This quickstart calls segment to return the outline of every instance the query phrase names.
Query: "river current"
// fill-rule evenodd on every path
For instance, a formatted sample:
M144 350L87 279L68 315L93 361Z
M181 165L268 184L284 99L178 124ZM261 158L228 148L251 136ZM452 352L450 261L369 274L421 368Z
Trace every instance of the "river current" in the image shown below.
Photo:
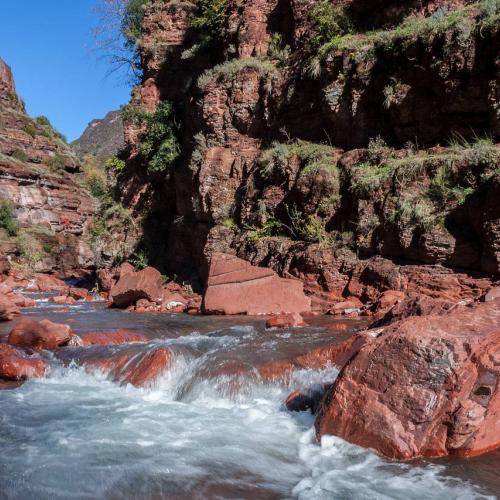
M100 330L123 329L140 332L151 338L151 346L165 345L174 353L173 367L150 388L140 389L109 382L102 373L88 373L75 366L65 367L53 358L48 378L28 382L16 391L0 391L0 499L275 499L288 498L311 499L449 499L494 498L500 491L499 452L474 460L407 463L391 462L335 437L325 437L320 444L314 440L313 417L308 413L289 413L282 404L291 390L334 380L337 374L335 369L296 371L290 381L263 383L252 369L256 362L288 359L316 347L342 340L347 335L331 332L322 317L306 328L265 331L263 319L210 317L179 315L142 315L105 309L103 304L93 303L62 308L42 301L37 308L25 310L25 314L36 319L46 318L71 325L76 333ZM0 325L0 333L8 333L13 323ZM245 367L231 376L227 366ZM352 331L360 326L353 322Z

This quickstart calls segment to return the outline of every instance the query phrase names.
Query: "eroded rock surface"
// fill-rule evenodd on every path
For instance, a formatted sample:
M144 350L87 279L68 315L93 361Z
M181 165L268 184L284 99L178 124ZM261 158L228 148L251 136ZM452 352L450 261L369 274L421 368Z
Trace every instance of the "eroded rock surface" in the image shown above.
M223 254L215 254L211 262L207 287L203 300L203 309L205 313L218 314L242 314L255 315L293 313L301 313L310 311L310 300L304 295L302 282L296 280L279 278L271 269L253 266L249 263L234 256Z
M412 317L392 324L360 350L343 369L334 385L323 401L316 422L317 435L334 434L361 446L374 449L381 454L390 458L409 459L420 457L439 457L448 455L475 456L500 447L500 392L498 383L500 375L500 302L496 300L488 303L479 303L469 307L461 306L442 316Z

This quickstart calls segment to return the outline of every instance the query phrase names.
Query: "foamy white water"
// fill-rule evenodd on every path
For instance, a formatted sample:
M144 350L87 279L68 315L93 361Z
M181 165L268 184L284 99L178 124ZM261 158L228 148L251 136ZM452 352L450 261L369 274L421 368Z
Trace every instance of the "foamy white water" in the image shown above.
M0 464L0 499L47 499L268 498L332 499L341 498L371 499L376 498L480 498L480 490L465 482L446 478L441 467L433 465L418 467L387 462L368 451L348 444L337 438L325 438L320 446L313 441L312 415L288 413L281 405L290 388L333 379L335 370L298 372L289 386L250 382L234 386L227 377L209 379L200 377L204 364L212 362L209 350L198 359L190 354L178 356L173 369L151 390L122 387L77 369L56 369L48 379L26 383L20 390L0 393L0 438L2 445ZM214 340L213 352L223 344L228 349L238 341L223 334ZM185 340L187 345L208 342L207 337L196 335ZM177 339L170 344L183 343Z

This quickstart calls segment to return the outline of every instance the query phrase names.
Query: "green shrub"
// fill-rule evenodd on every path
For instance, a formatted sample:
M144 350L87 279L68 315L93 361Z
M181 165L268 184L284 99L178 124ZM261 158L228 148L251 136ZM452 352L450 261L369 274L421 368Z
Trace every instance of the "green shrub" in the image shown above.
M0 228L6 231L9 236L16 236L18 232L18 225L14 217L12 205L6 201L0 201Z
M147 255L145 251L141 249L141 250L136 251L134 255L130 260L130 261L135 268L141 270L146 268L149 264L149 260Z
M225 218L222 224L225 228L232 230L236 230L237 229L237 225L234 219L232 218Z
M227 19L227 0L198 0L198 12L191 20L191 26L204 35L208 35L212 39L219 39L223 37L226 31Z
M38 133L36 127L31 124L26 124L21 127L21 129L22 131L29 135L33 138L35 138Z
M282 177L290 174L289 166L289 161L293 156L297 156L301 162L301 175L323 169L329 171L336 170L336 163L332 157L333 148L327 145L298 140L289 144L274 142L270 148L264 151L258 161L258 165L261 176L266 180L276 174Z
M106 178L104 173L97 170L95 170L86 174L86 182L90 192L94 197L99 199L105 197L108 193Z
M66 164L66 160L65 156L57 152L55 155L49 158L46 163L50 170L55 173L59 172L64 169Z
M147 116L146 121L148 128L147 133L143 136L139 145L139 153L144 158L147 163L148 169L153 172L163 172L173 165L180 155L180 145L177 136L177 127L174 120L174 115L172 105L166 101L159 103L155 112Z
M146 8L150 0L127 0L121 25L122 32L127 44L131 47L135 47L137 43L140 39L142 34L142 24L145 14Z
M43 127L52 127L50 122L48 118L45 116L39 116L35 118L35 122L39 125Z
M18 148L14 150L11 156L16 159L22 162L26 162L28 161L28 157L24 150Z
M247 68L260 70L263 76L269 77L277 72L276 66L271 62L267 60L251 57L246 58L232 59L216 66L206 71L198 79L198 87L203 91L209 83L216 81L222 77L232 76Z
M181 152L178 137L178 128L175 122L173 109L171 103L167 101L163 101L158 104L155 113L150 113L138 107L128 106L123 109L122 114L123 120L137 124L144 124L148 130L142 136L138 147L140 156L145 160L149 171L154 172L163 172L173 165L179 157Z
M257 241L261 239L279 235L282 234L284 226L280 221L278 221L274 215L265 213L265 221L260 227L254 226L250 226L246 225L245 228L247 232L245 233L246 238L252 241Z
M109 171L120 172L124 170L126 166L126 162L118 157L119 156L114 155L105 162L105 168Z
M139 124L143 123L147 121L150 115L147 111L140 107L131 105L127 105L122 107L121 112L121 116L123 121L135 124Z
M352 31L352 23L339 7L334 5L330 0L322 0L314 6L309 15L312 26L311 35L309 41L309 45L311 49L316 50L326 43L336 37L344 35Z
M429 229L437 224L438 220L438 217L435 212L435 207L429 200L424 197L407 198L403 197L398 200L396 208L388 217L388 221L394 224L398 224L404 227L416 227L424 230Z
M387 30L380 30L363 33L351 33L347 30L336 30L334 23L330 23L332 28L328 29L329 23L329 16L325 14L319 16L328 28L321 28L321 24L315 29L311 44L314 48L313 55L309 65L311 74L316 75L321 71L321 64L329 54L336 52L350 52L351 58L358 63L374 59L378 50L393 53L397 51L403 52L409 45L417 40L429 45L439 38L443 42L441 46L444 60L450 55L455 47L463 49L469 45L473 34L481 33L485 30L497 30L499 25L498 0L481 0L481 1L451 10L440 8L433 15L426 17L415 15L409 16L399 25ZM481 13L477 16L478 7Z
M283 41L283 36L279 33L273 33L270 40L269 45L268 52L268 56L272 59L278 60L279 62L283 64L287 61L290 56L290 46L286 45Z

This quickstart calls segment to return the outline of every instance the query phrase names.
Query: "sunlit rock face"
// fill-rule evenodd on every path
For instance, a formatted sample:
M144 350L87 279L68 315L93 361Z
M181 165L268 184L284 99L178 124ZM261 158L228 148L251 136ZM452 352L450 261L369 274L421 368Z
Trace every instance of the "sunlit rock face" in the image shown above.
M500 394L498 389L500 341L500 301L498 299L468 307L459 307L447 314L408 318L390 325L377 337L368 342L350 361L322 402L316 423L317 436L329 434L337 435L355 444L373 449L385 456L398 459L411 459L419 457L438 457L450 455L467 456L479 455L500 447L498 428L500 411Z
M22 100L16 93L12 73L6 63L0 60L0 201L8 202L22 234L23 248L19 249L9 235L3 234L0 243L4 253L14 255L19 252L28 256L36 271L60 271L69 273L73 270L90 267L93 263L93 256L88 243L88 232L95 209L95 203L82 185L80 174L80 162L72 150L44 118L32 119L26 114Z

